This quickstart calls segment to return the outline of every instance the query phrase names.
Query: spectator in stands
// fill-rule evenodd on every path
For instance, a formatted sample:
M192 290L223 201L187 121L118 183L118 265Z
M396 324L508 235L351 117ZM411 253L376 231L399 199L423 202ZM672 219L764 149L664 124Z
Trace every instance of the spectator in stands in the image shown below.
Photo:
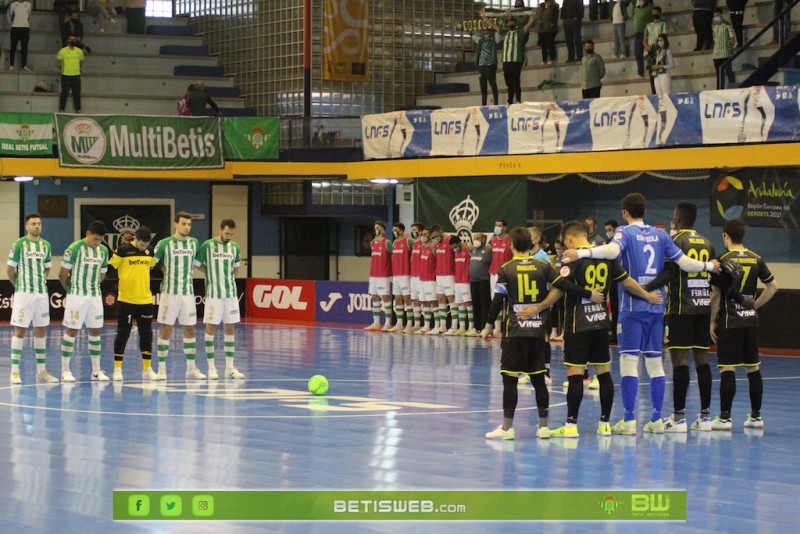
M653 84L654 80L651 69L654 59L654 49L659 36L667 33L666 25L661 17L661 8L657 6L653 6L652 11L653 20L646 25L643 37L643 45L645 53L644 60L646 70L650 74L651 92L656 93L655 85Z
M87 6L87 13L96 17L96 22L98 25L100 32L104 32L104 21L107 20L112 24L116 24L116 20L115 20L117 13L111 0L90 0Z
M59 104L59 112L65 113L66 101L70 91L72 91L74 110L75 113L81 113L81 67L84 56L82 49L76 47L76 42L74 38L69 38L67 45L58 52L56 60L56 65L61 72L61 90Z
M653 62L650 70L652 82L654 86L655 93L659 95L668 94L671 92L671 75L670 71L674 66L673 54L669 47L668 35L664 33L658 36L655 47L653 50Z
M611 17L614 37L613 54L613 58L624 58L628 56L628 45L625 34L626 30L626 23L628 16L627 10L630 0L612 0Z
M488 87L491 87L493 96L493 104L498 105L498 90L496 81L497 63L497 44L500 39L499 34L490 29L484 30L479 34L473 34L472 39L477 45L475 62L479 72L479 82L481 93L481 102L483 106L487 105Z
M614 234L619 225L615 219L610 219L605 221L604 225L605 235L605 243L610 243L613 239Z
M645 77L644 53L643 38L646 27L653 19L653 6L651 0L637 0L633 10L634 51L637 67L637 72L640 77Z
M730 23L722 18L722 10L719 8L715 8L713 12L713 24L712 28L713 42L713 49L712 56L714 63L716 72L717 80L719 80L721 66L727 59L733 55L733 48L735 43L735 39L733 29ZM731 64L729 62L724 68L724 72L728 79L728 82L732 84L735 80Z
M539 35L539 43L542 53L543 64L550 65L556 58L555 37L558 31L559 5L553 0L546 0L538 6L535 19L537 20L537 31Z
M587 39L584 43L584 55L582 59L582 93L584 99L593 98L599 98L602 86L601 81L605 74L605 67L601 55L594 53L594 41Z
M7 13L8 20L11 25L10 34L11 47L9 53L9 70L15 70L15 64L16 50L19 43L21 49L22 71L31 71L27 66L28 46L30 38L30 18L32 11L31 3L27 0L15 0L8 6Z
M715 5L715 0L693 0L693 24L697 39L694 51L707 50L711 50L713 45L713 39L711 29L713 12Z
M489 18L485 18L490 27L499 33L504 42L502 56L504 77L508 92L508 105L513 104L516 97L517 102L521 102L521 73L525 58L525 46L529 37L528 32L536 18L530 17L524 28L518 29L515 18L509 18L505 28L501 28ZM484 11L480 12L485 15Z
M53 10L57 13L59 28L64 23L68 16L73 11L79 11L80 9L78 0L54 0Z
M80 14L77 9L70 12L69 17L66 22L61 25L60 30L62 43L62 47L67 45L70 37L73 37L75 42L75 47L83 50L87 53L91 53L91 48L87 46L83 43L84 31L83 25L79 18Z
M745 7L748 0L726 0L726 4L729 10L731 22L733 27L736 39L737 47L743 47L743 23Z
M565 37L568 54L567 63L577 61L581 62L583 49L582 28L581 29L584 11L583 0L563 0L563 5L561 9L561 16Z
M132 34L144 34L146 27L146 8L147 0L126 0L124 5L127 22L127 33Z
M204 83L203 81L198 81L193 84L194 87L190 86L190 93L189 104L192 112L192 116L206 116L206 105L211 106L217 116L221 116L222 114L219 107L207 93L206 94Z
M781 21L777 22L773 25L773 38L776 42L780 40L780 31L783 30L783 37L785 40L791 31L791 10L784 15L781 27ZM790 0L773 0L774 10L774 17L777 18L780 14L791 2Z

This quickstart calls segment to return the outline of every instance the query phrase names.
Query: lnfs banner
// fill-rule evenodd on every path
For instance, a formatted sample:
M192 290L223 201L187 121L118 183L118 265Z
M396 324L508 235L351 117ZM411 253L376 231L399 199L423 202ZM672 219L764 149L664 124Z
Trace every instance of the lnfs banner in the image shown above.
M793 228L800 228L800 205L796 202L800 192L800 172L792 168L748 168L739 170L717 170L712 173L712 185L710 197L711 226L721 226L727 220L740 218L750 226Z
M208 117L179 117L100 115L84 116L56 114L59 148L60 165L68 167L92 167L130 169L148 169L219 168L224 166L220 119Z
M369 24L367 0L325 0L324 7L323 50L323 79L341 81L369 81L368 64L368 28Z
M0 113L0 155L19 156L52 155L52 130L53 124L52 113Z
M279 160L279 139L280 119L276 117L233 117L224 119L224 154L226 160Z

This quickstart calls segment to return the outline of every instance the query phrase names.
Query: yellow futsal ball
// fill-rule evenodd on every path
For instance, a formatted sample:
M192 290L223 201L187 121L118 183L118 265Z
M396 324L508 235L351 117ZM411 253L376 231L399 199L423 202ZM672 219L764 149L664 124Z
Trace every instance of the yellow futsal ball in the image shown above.
M308 384L308 388L310 392L314 395L319 396L323 395L327 393L329 388L329 384L327 378L322 375L314 375L309 379Z

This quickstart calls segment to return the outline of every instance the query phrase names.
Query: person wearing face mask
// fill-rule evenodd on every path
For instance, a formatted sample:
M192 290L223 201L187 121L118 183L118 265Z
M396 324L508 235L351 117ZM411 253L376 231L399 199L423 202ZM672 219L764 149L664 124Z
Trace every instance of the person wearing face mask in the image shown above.
M484 30L479 34L475 34L471 37L476 44L476 49L475 64L477 65L479 73L479 84L481 92L481 106L487 105L488 93L488 88L491 87L493 98L492 105L498 105L498 89L496 81L497 61L497 44L500 40L499 34L491 30Z
M413 309L411 301L410 276L410 262L413 243L413 239L405 233L405 225L399 222L393 225L392 262L392 293L394 297L394 310L397 324L388 331L393 332L402 332L406 326L413 324ZM405 325L403 320L405 317Z
M633 11L634 53L637 66L637 72L640 77L645 77L644 53L643 38L647 24L653 20L653 6L651 0L637 0L634 6Z
M419 269L419 276L421 287L420 299L422 307L423 320L420 328L413 333L424 334L432 331L431 322L436 306L436 266L435 241L430 240L431 230L427 229L422 229L420 239L421 247L418 261Z
M685 408L690 379L689 364L690 359L694 360L700 396L700 413L691 428L698 431L711 431L710 407L712 388L712 376L708 358L710 342L710 319L711 309L709 277L708 273L687 273L679 269L676 263L670 261L665 264L662 273L644 288L649 292L668 284L668 298L666 312L667 342L673 367L673 395L674 413L664 421L665 433L686 433L688 429ZM689 202L679 202L674 209L671 234L674 243L688 256L700 259L708 259L716 256L713 243L693 229L697 216L697 206Z
M413 316L402 333L411 334L423 327L421 301L422 291L422 287L420 279L420 254L423 246L422 237L422 232L425 226L420 222L415 222L411 228L411 234L412 244L410 258L410 294Z
M490 288L491 298L493 299L496 292L497 274L501 266L513 257L507 233L507 222L503 219L495 219L494 234L490 240L492 257L491 263L489 268L490 278ZM500 336L500 320L498 319L495 325L494 336Z
M503 65L503 73L508 93L507 104L512 105L514 101L521 102L521 75L522 67L525 61L525 46L529 37L528 33L534 21L534 17L530 17L528 21L523 28L519 28L514 18L508 18L506 27L501 29L492 19L485 17L486 13L482 9L481 14L487 23L494 31L499 33L500 37L503 41L502 59Z
M594 41L587 39L584 43L584 55L581 61L582 85L582 95L584 99L595 98L599 98L602 86L601 81L606 72L604 63L602 57L598 54L594 52Z
M714 12L712 31L713 39L713 49L712 56L716 72L717 80L720 80L720 70L724 62L732 56L735 42L734 32L730 23L722 18L722 10L718 7ZM727 63L724 68L724 73L727 77L729 83L734 83L735 79L731 63Z
M606 243L605 237L598 234L597 229L598 225L597 220L594 216L587 216L584 221L587 225L589 230L588 239L591 244L596 245L602 245Z
M371 241L371 261L369 281L369 293L372 297L372 309L373 323L363 329L369 331L389 331L392 326L392 308L390 294L390 288L392 272L392 243L385 235L386 225L381 221L375 221L373 229L374 237ZM383 328L381 328L380 321L381 309L383 310L385 321Z
M492 261L492 247L486 244L486 235L477 231L473 236L473 241L470 250L470 279L471 299L473 304L474 318L474 325L467 331L466 336L477 336L485 325L491 298L489 268Z
M722 227L722 236L727 252L720 257L720 263L730 262L741 274L741 281L726 290L718 277L712 278L711 317L710 336L717 345L718 368L720 372L720 413L711 423L712 430L732 431L731 409L736 390L736 380L735 371L737 367L744 367L748 379L751 410L744 422L744 427L759 430L765 428L761 410L763 391L763 381L760 371L758 344L758 317L757 310L764 306L778 291L778 286L765 261L759 255L745 247L743 243L746 227L742 219L727 220ZM766 287L756 299L758 280ZM737 285L741 290L735 291Z
M645 58L644 58L646 70L649 74L651 88L651 92L655 94L656 92L653 73L652 66L655 61L655 49L660 35L667 35L667 30L666 25L661 16L661 8L657 6L652 7L653 20L647 24L643 37L643 45L645 53Z
M670 50L668 36L662 33L657 39L656 46L653 50L653 62L651 66L651 78L655 89L655 93L659 95L665 95L671 93L671 77L670 70L674 67L674 63L672 51Z
M713 45L712 34L712 23L713 11L715 7L715 0L692 0L693 10L692 22L697 37L696 44L694 51L711 50Z
M59 100L59 112L64 113L68 96L71 90L73 99L74 109L75 113L81 113L81 66L84 59L84 54L82 50L76 46L76 40L74 36L70 36L66 46L59 50L56 59L56 65L61 72L61 92Z
M454 252L455 304L458 310L458 324L459 328L446 332L445 335L465 335L469 326L473 321L473 309L470 282L470 252L468 248L456 234L449 237L449 244Z
M451 247L447 236L440 225L434 225L431 229L431 237L434 242L436 271L436 297L438 305L435 326L428 334L433 335L440 334L453 335L459 327L456 311L454 306L455 300L455 289L454 270L455 252ZM450 313L452 324L450 331L446 328L448 312Z

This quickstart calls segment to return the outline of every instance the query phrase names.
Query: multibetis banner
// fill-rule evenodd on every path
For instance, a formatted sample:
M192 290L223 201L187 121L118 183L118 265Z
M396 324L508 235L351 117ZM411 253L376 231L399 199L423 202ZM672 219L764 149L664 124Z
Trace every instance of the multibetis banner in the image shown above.
M276 117L231 117L224 120L224 155L226 160L277 160L279 156L279 137L280 119Z
M369 81L368 64L368 0L325 0L324 5L323 49L323 79L341 81Z
M428 225L440 224L447 232L454 232L464 240L471 240L473 232L491 233L496 219L505 219L510 227L525 225L527 209L527 179L523 177L504 177L500 179L491 177L478 178L447 178L418 180L417 185L417 219L423 221Z
M51 113L0 113L0 155L17 156L52 155L53 144L52 139L53 118Z
M712 172L712 184L710 196L711 226L722 226L726 220L741 219L751 226L786 228L800 228L800 206L797 201L800 191L800 171L792 168L748 168L737 170L717 170Z
M109 115L80 115L56 114L60 164L66 167L90 167L128 169L187 169L220 168L224 165L220 119L208 117L176 117Z

